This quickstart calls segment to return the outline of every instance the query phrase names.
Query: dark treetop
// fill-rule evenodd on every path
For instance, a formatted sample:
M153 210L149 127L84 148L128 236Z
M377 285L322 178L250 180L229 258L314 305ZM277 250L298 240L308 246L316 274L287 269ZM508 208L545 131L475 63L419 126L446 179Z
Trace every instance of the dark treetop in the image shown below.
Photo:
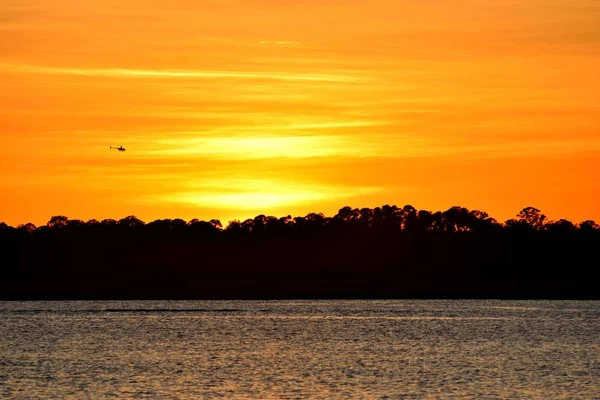
M600 298L594 277L599 264L600 227L592 220L574 224L566 220L550 221L537 209L529 206L518 213L517 217L500 224L485 212L456 207L437 212L385 205L374 209L344 207L333 217L312 213L302 217L274 217L262 215L243 221L232 221L225 229L218 220L205 221L161 220L145 223L133 216L119 220L81 221L55 215L45 226L23 225L14 228L0 222L0 299L53 299L82 298L97 299L174 298L394 298L418 297L439 298Z

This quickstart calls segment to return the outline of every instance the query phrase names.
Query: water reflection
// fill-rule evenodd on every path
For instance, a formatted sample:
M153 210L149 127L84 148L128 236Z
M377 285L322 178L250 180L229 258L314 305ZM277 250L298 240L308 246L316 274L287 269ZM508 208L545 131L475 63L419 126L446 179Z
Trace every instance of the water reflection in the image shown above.
M195 301L187 302L0 302L0 398L237 398L420 398L600 398L600 302L420 301L284 301L226 302Z

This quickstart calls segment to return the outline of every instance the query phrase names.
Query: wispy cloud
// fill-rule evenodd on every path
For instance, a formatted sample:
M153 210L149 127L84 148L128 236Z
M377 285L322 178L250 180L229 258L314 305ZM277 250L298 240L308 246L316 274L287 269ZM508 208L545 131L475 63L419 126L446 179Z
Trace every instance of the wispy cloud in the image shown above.
M299 45L302 43L297 41L292 41L274 40L276 41L268 40L267 40L260 41L260 44L267 45Z
M177 156L197 156L210 158L237 159L290 158L304 158L338 156L365 156L374 155L377 151L376 147L370 145L364 141L342 136L322 135L324 136L288 136L236 137L208 137L167 139L157 140L153 150L145 151L146 155Z
M256 79L286 81L340 82L351 82L368 80L366 76L350 75L301 73L262 72L232 71L197 70L164 70L117 68L76 68L0 63L0 70L21 73L43 74L89 76L116 78L156 78L175 79L179 78L196 79Z

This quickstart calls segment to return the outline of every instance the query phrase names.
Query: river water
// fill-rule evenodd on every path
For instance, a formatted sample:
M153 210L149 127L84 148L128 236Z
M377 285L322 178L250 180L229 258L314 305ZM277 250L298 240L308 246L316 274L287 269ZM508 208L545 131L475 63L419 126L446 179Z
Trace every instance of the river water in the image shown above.
M164 301L0 302L0 399L104 399L108 398L191 399L216 398L241 399L351 398L364 399L453 399L464 398L511 399L600 399L600 301L528 301L462 300L438 301L416 300L350 300L346 301Z

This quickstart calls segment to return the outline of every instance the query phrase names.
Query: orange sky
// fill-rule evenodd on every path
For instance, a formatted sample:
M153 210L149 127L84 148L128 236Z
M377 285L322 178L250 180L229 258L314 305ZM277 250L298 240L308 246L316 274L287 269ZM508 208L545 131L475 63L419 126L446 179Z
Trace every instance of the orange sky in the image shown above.
M225 221L262 214L301 215L314 211L332 215L342 206L367 207L410 204L420 209L444 210L454 205L485 210L501 221L514 216L523 206L536 206L551 218L600 219L600 3L596 0L395 0L354 2L338 0L210 0L2 0L0 12L0 220L14 225L30 221L39 225L60 214L79 219L121 218L133 214L146 221L161 218L219 218ZM125 154L109 149L110 145L127 147Z

